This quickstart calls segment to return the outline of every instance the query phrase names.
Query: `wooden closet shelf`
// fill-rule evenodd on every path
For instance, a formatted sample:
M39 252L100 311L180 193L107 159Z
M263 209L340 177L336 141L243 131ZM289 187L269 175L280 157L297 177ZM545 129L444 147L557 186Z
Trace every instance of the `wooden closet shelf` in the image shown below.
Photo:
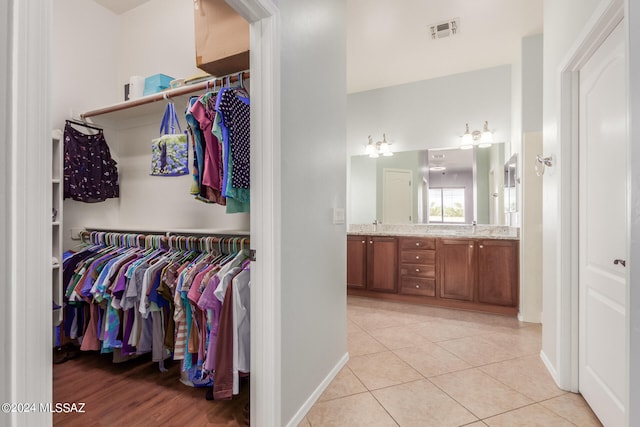
M195 228L197 229L182 228L168 229L169 228L137 227L115 226L85 226L83 230L88 231L118 232L123 233L156 234L169 235L194 235L205 236L209 235L214 236L249 236L251 232L244 230L208 229Z
M236 83L241 73L244 80L250 78L249 70L222 77L213 77L209 80L164 91L132 100L122 102L93 110L87 111L80 116L83 120L89 118L110 115L117 112L135 109L136 113L127 115L128 117L146 115L158 111L162 111L163 106L159 104L149 109L141 109L140 107L153 105L159 101L170 100L203 91L209 87L213 89L214 83L218 86L228 78L231 83ZM120 117L112 117L117 120Z

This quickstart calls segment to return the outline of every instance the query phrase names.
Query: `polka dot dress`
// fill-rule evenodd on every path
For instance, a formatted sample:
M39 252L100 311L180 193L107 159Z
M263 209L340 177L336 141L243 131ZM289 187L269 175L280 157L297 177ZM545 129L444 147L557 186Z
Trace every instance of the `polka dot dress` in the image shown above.
M222 91L218 110L223 114L223 125L228 129L230 152L233 164L231 180L232 187L250 189L250 107L248 97L245 97L243 92L235 89Z

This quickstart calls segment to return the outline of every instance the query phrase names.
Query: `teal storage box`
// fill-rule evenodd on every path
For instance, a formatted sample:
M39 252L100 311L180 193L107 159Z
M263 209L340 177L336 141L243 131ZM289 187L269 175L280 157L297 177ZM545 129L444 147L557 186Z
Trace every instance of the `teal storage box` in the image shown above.
M170 82L175 78L162 74L156 74L145 79L145 83L143 95L145 96L157 93L170 87Z

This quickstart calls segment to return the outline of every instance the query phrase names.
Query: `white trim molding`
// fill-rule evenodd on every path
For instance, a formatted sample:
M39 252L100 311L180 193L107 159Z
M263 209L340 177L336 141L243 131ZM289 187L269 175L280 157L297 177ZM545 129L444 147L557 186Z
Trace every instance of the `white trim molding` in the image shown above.
M626 0L625 16L627 21L626 36L628 43L626 51L629 69L628 74L629 112L628 123L629 139L630 143L628 165L629 169L628 207L629 229L629 246L628 251L627 278L629 285L628 303L629 328L629 351L628 355L629 367L629 389L628 402L640 402L640 287L636 285L640 282L640 262L635 264L633 260L640 260L640 143L640 88L640 2L636 0ZM627 412L628 416L627 421L628 426L640 426L640 405L629 403Z
M7 127L3 129L5 155L0 160L0 168L4 177L2 212L3 229L1 255L5 264L2 297L3 322L1 326L9 377L2 376L1 395L6 403L50 403L52 399L52 349L53 345L51 271L51 169L52 165L49 97L50 79L50 67L51 1L28 2L14 0L8 2L8 14L5 18L9 25L10 55L4 56L10 74L0 73L4 92L10 84L9 96L1 108ZM1 425L16 426L51 425L51 413L0 414ZM3 36L3 51L8 47Z
M344 366L346 365L349 359L349 353L345 353L305 402L287 424L287 427L295 427L299 425L309 411L321 396L322 394L331 383Z
M0 64L0 182L0 272L3 284L11 282L10 260L11 244L9 237L12 225L11 208L9 201L11 194L11 176L12 172L11 153L12 144L11 107L13 95L12 86L12 61L4 61ZM12 58L12 3L4 1L0 3L0 58ZM11 353L3 351L0 354L0 402L11 402L12 388L10 381L11 371ZM8 337L12 335L11 326L12 317L11 307L3 307L0 311L0 336ZM11 300L10 286L0 286L0 301L5 302ZM0 415L0 420L4 417L8 415Z
M281 237L280 118L280 58L279 9L271 0L225 0L250 23L251 118L251 183L251 243L258 256L252 266L251 319L251 396L250 415L252 424L266 427L282 425L281 386Z
M603 1L594 12L558 69L558 74L560 91L559 100L558 138L560 150L558 158L558 165L560 169L559 202L559 225L557 287L557 313L558 323L556 369L550 371L556 382L563 389L578 392L579 384L579 355L578 346L579 328L578 305L579 301L578 256L578 221L579 215L578 202L578 151L579 147L578 134L578 119L579 71L616 26L624 17L624 0Z

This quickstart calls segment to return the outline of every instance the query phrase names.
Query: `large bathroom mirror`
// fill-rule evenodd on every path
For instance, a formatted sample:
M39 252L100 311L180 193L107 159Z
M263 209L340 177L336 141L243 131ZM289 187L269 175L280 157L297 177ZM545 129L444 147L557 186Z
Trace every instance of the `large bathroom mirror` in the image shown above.
M436 149L396 152L393 156L373 158L366 156L352 156L350 164L350 187L349 222L353 224L370 223L375 220L388 224L419 224L423 223L440 224L482 224L505 225L505 179L509 175L505 173L504 144L494 143L490 147L480 148L476 146L465 151L459 148Z

